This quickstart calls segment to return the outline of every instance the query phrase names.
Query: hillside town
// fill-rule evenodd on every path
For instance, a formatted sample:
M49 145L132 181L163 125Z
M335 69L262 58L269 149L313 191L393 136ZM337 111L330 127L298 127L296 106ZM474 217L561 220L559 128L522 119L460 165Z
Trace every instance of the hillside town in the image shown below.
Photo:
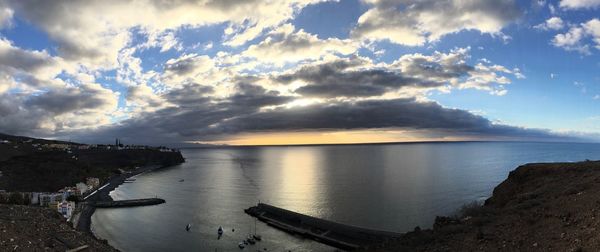
M46 207L56 210L66 219L70 221L74 213L77 206L77 202L82 201L84 197L100 187L100 178L94 177L88 177L83 181L79 182L71 186L65 187L55 192L13 192L4 190L0 187L0 204L9 204L26 205ZM27 153L56 152L65 153L73 160L78 160L78 154L87 151L115 151L138 150L151 150L163 152L178 152L178 150L169 148L163 146L155 147L140 145L125 145L117 138L114 145L96 144L84 144L26 138L17 138L13 137L10 139L0 139L0 148L4 150L11 150L16 155ZM0 177L3 176L2 169L0 165ZM120 172L125 172L121 169L116 169ZM8 159L9 156L0 158Z
M158 150L162 152L177 152L177 149L168 148L164 146L158 146L158 147L142 145L126 145L122 144L120 139L117 138L115 141L115 145L101 144L83 144L66 142L52 143L41 143L37 142L33 139L21 140L17 141L13 141L5 139L0 139L0 145L10 146L14 149L25 148L31 148L38 151L52 151L61 150L70 153L74 150Z
M82 200L87 195L100 187L100 178L90 177L84 182L80 182L71 187L66 187L56 192L10 192L0 191L0 204L14 204L47 207L57 211L68 221L70 221L76 208L76 204Z

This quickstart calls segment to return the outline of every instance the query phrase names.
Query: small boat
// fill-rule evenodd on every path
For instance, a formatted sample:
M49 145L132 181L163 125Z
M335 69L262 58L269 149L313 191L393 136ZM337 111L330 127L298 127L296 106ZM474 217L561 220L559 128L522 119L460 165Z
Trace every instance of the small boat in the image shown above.
M187 224L186 229L186 231L190 231L192 225L191 224Z
M218 228L218 235L222 235L223 234L223 230L221 226Z
M238 243L238 247L241 249L244 249L245 248L245 244L243 242L239 242L241 243Z
M184 182L184 179L180 179L182 180L179 180L179 182Z

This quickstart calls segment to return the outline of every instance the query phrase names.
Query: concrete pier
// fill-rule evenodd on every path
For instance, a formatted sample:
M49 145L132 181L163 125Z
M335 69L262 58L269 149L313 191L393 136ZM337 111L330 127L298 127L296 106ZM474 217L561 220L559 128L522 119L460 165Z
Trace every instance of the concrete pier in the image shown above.
M142 206L155 205L162 204L166 202L164 199L156 198L147 198L145 199L122 200L116 201L97 201L92 203L95 207L100 208L108 208L127 207Z
M243 210L248 214L255 217L269 225L290 233L296 234L345 250L362 249L381 244L401 237L401 233L374 230L342 224L305 215L273 206L266 204L260 203L256 206Z

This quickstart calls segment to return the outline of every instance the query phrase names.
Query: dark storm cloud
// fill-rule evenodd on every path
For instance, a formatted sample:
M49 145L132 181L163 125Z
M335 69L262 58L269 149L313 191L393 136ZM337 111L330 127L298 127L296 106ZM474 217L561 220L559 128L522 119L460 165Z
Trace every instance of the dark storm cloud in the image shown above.
M164 98L171 103L176 104L182 107L190 107L201 106L210 100L210 95L214 93L214 88L209 86L205 86L194 83L189 83L191 84L186 84L179 88L173 90L164 95Z
M466 75L475 69L473 66L469 65L464 62L456 61L448 62L444 62L434 61L426 57L421 57L413 56L407 62L403 62L403 70L405 74L412 76L417 76L429 78L449 79L454 78L458 78Z
M83 128L97 125L106 112L116 108L117 100L116 94L96 84L84 84L77 87L59 88L33 95L29 93L8 93L0 94L0 127L1 131L6 133L46 137L53 137L61 131L74 128Z
M83 87L81 88L73 88L62 90L54 90L32 97L25 102L25 106L26 106L32 109L38 109L55 114L62 114L75 111L98 108L106 105L110 103L109 98L103 96L107 92L101 89L96 89Z
M165 67L165 72L170 73L181 76L186 75L193 72L198 66L198 61L197 57L184 57L186 58L178 59L172 62L168 62Z
M493 124L490 120L463 110L445 108L434 102L419 102L414 99L395 99L393 100L376 100L356 102L342 102L331 104L321 104L304 107L289 108L281 107L269 110L260 110L256 108L245 108L240 104L233 106L234 100L215 104L207 103L204 107L185 111L173 108L162 110L141 119L124 121L120 127L110 128L97 132L97 136L116 136L137 141L149 140L173 143L189 140L217 140L238 133L337 130L377 129L391 128L425 130L448 136L472 136L484 138L550 139L563 140L568 139L543 130L522 128L505 125Z
M296 93L312 97L337 97L341 96L352 97L361 97L378 96L390 91L409 86L423 88L439 87L445 85L446 81L439 81L440 77L444 80L465 76L474 68L462 63L444 65L424 58L411 59L409 64L405 64L404 73L398 69L390 68L354 69L348 70L348 68L361 65L361 62L345 60L341 60L315 65L305 66L294 72L281 75L276 77L275 80L284 83L289 83L296 80L303 80L309 84L295 90Z
M216 130L221 133L220 124L229 120L233 120L237 117L259 113L260 109L266 106L275 106L291 102L295 97L286 96L274 91L269 91L260 86L251 83L255 78L238 77L233 79L239 82L235 84L237 92L233 95L225 98L210 98L207 93L213 89L195 85L187 85L162 96L177 106L172 106L152 112L147 112L140 116L124 121L119 124L103 128L92 133L86 132L75 133L80 140L90 142L111 138L117 136L126 140L141 143L150 143L154 142L171 143L200 138L206 138L217 137L208 135L207 130Z
M255 131L323 130L394 128L429 129L448 131L465 134L500 135L508 135L534 133L533 131L528 131L515 127L493 124L487 119L464 110L445 108L434 102L418 102L414 99L395 99L393 100L375 100L356 102L344 102L333 104L322 104L305 107L291 108L292 109L282 108L238 117L223 123L220 127L208 130L211 133L234 133ZM543 131L535 132L539 135L549 135Z

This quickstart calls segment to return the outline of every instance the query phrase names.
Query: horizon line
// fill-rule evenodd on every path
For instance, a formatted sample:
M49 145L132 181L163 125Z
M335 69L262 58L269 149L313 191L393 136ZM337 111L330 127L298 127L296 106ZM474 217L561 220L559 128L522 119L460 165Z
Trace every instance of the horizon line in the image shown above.
M530 141L522 140L450 140L446 141L438 140L429 141L425 140L423 141L401 141L379 142L366 142L344 143L318 143L296 144L250 144L246 145L244 144L240 145L224 144L196 144L199 146L192 146L180 147L177 149L190 149L213 148L227 148L250 147L292 147L315 146L332 146L355 145L385 145L404 144L441 143L479 143L492 142L503 143L501 142L510 143L568 143L591 144L597 144L600 142L588 141L548 141L534 140Z

